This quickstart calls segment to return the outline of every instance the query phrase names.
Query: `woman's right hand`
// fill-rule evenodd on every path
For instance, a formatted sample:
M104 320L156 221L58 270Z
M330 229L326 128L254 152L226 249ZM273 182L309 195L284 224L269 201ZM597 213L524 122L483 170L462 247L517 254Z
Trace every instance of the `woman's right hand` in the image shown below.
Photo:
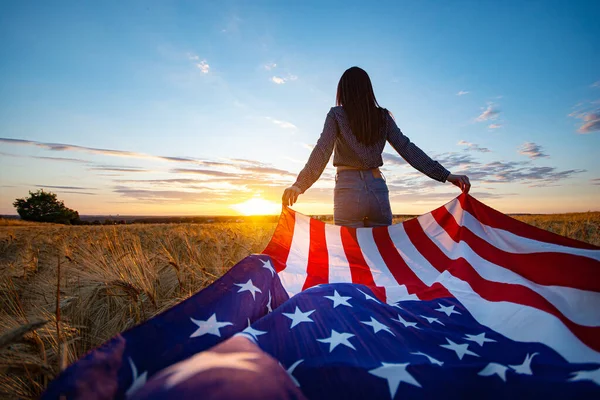
M286 188L282 197L282 201L283 205L287 206L291 206L297 201L298 197L301 193L301 189L295 186L291 186L291 187Z
M451 182L453 184L461 189L463 193L467 194L469 192L471 185L468 176L464 175L457 175L451 174L447 177L447 181Z

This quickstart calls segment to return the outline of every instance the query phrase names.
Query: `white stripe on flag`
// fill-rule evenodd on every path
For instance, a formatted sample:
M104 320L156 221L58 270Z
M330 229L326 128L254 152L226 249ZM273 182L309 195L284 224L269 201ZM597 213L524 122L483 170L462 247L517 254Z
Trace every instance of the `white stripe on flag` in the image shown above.
M590 326L600 326L600 293L561 286L546 286L535 283L508 269L490 262L480 256L465 242L456 243L429 213L417 218L426 234L442 251L447 257L453 260L464 258L481 277L489 281L525 286L539 294L556 307L563 315L579 325Z
M583 256L600 261L600 252L596 250L582 249L569 247L535 240L517 235L505 230L491 227L482 223L467 211L463 210L459 201L455 200L445 206L449 213L453 215L458 224L467 228L475 234L492 245L501 250L512 253L523 254L545 252L556 252Z
M439 271L432 266L429 262L415 247L406 233L403 223L402 224L393 225L389 228L390 236L396 248L408 266L425 285L430 286L438 279Z
M508 302L491 302L484 299L472 290L469 284L453 276L446 271L440 275L439 282L448 289L453 296L464 306L479 323L515 341L536 343L540 342L552 348L569 362L576 363L600 363L600 354L583 343L556 317L548 313L539 310L535 308Z
M350 268L344 249L341 238L341 226L326 224L325 227L325 236L328 254L329 274L329 283L352 283L352 278Z
M401 285L397 282L384 261L380 253L374 240L372 228L357 228L357 239L364 258L371 271L375 285L385 287L386 293L387 303L393 304L401 300L418 300L417 296L413 294L409 294L405 285Z
M293 236L289 254L286 263L286 268L282 271L278 273L283 286L290 297L301 292L307 277L307 269L308 257L310 246L310 217L295 212L295 220Z

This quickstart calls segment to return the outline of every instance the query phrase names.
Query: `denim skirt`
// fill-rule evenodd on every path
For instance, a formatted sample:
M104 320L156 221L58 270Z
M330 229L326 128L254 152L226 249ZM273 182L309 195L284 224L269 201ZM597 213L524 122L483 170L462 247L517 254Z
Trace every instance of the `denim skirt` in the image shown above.
M392 224L392 213L389 198L389 191L384 177L375 177L372 170L341 170L336 175L336 182L334 192L334 224L351 227L367 227L386 226Z

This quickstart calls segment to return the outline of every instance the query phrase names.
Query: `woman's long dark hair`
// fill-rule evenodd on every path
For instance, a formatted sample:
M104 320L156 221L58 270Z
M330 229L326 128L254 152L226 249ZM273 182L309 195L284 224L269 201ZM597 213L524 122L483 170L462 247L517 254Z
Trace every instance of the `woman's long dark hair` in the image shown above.
M358 141L363 144L368 146L374 144L383 137L386 120L386 116L387 110L380 107L375 97L371 81L365 70L355 66L346 70L340 79L337 89L336 105L343 107L347 114L352 132Z

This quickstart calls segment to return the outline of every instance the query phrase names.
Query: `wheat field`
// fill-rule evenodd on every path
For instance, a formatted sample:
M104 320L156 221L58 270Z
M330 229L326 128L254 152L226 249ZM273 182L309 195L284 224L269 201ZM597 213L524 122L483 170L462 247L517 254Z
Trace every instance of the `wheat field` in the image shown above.
M0 219L0 378L0 398L37 398L51 379L62 369L88 351L113 336L169 308L208 285L249 254L262 252L277 224L258 219L240 223L125 225L113 226L67 226ZM543 229L600 246L600 212L570 214L515 216L520 220ZM410 217L398 217L393 222L400 222Z

